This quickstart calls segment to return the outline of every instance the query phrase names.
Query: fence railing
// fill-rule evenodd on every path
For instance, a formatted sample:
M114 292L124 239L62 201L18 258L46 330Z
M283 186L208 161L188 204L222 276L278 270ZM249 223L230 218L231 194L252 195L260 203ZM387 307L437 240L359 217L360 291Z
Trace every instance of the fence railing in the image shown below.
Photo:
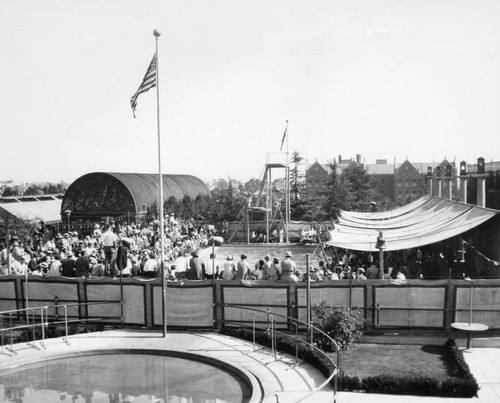
M338 382L340 357L339 358L340 351L336 342L327 334L313 325L289 316L274 313L268 308L264 310L255 309L235 304L221 304L226 308L234 308L252 312L252 336L253 350L256 351L256 330L265 331L269 336L271 343L271 354L277 361L277 335L280 334L287 337L295 342L295 361L294 366L300 365L299 360L299 344L303 344L323 355L332 365L333 371L322 384L307 393L294 402L301 402L307 399L323 389L333 381L333 402L337 401ZM317 346L314 341L316 334L320 334L327 339L330 344L335 348L337 359L335 360L328 354ZM292 324L294 329L293 333L280 331L276 329L276 317L283 319ZM256 325L255 317L256 313L266 314L266 327L260 327ZM231 325L240 328L244 327L240 321L223 320L222 326ZM306 327L306 339L299 337L299 325ZM277 402L279 401L277 394L276 396Z
M109 300L101 302L79 303L60 305L45 306L18 309L0 312L0 327L1 353L4 354L6 346L5 339L7 334L9 349L11 353L15 354L14 345L14 332L28 329L31 333L32 340L26 343L36 349L37 335L36 329L41 328L41 334L39 343L42 348L45 348L46 330L49 325L64 325L64 333L63 342L69 345L68 335L69 335L68 325L71 323L80 323L92 321L99 321L99 318L87 319L68 319L68 308L104 304L109 304ZM64 309L64 320L59 320L58 310ZM54 309L54 320L48 321L52 316L48 313ZM8 323L7 327L4 327L6 319ZM19 319L20 317L24 318L25 322Z

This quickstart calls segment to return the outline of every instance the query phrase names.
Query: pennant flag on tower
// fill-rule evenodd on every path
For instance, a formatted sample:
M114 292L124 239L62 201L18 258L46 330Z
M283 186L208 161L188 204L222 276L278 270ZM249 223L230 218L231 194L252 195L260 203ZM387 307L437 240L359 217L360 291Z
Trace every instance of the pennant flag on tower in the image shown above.
M135 119L135 112L137 105L137 99L139 95L143 93L156 86L156 74L157 58L157 54L155 53L150 64L141 84L136 93L132 97L130 101L134 117Z
M288 121L285 123L287 123L282 139L280 149L281 152L282 150L282 149L287 133L287 129Z

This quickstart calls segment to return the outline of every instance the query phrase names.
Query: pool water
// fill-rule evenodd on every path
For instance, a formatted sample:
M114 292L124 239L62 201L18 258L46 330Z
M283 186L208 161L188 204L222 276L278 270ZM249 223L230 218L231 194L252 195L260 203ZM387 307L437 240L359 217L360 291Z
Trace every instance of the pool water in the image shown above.
M0 374L0 401L5 402L39 403L60 402L101 402L105 403L146 402L162 403L173 402L244 402L250 399L251 391L245 382L236 375L219 367L202 362L181 358L156 355L138 354L103 354L52 360L37 364L17 368Z

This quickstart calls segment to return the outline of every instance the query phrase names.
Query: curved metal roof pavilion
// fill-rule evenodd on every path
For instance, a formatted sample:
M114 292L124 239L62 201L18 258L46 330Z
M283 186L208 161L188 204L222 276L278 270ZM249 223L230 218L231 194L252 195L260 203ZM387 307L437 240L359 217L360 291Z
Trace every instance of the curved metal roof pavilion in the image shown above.
M143 205L150 206L158 201L158 174L152 174L95 172L84 175L73 182L66 191L61 206L61 215L64 216L66 211L70 211L72 218L82 218L104 216L115 216L130 213L136 214L143 210ZM203 181L196 177L189 175L171 175L163 174L163 185L164 201L173 197L179 202L186 196L194 200L199 196L210 196L209 189Z

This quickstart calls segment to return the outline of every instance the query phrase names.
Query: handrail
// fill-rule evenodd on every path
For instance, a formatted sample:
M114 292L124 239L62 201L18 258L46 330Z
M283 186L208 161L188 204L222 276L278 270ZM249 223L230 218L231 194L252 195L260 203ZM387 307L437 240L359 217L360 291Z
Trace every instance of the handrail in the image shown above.
M44 306L16 309L14 310L0 311L0 330L1 334L0 338L1 346L1 353L4 354L4 334L9 331L10 341L10 351L14 354L13 344L14 346L12 331L30 328L32 329L32 342L28 342L27 344L35 347L36 338L35 327L40 325L42 333L42 337L39 344L45 349L45 329L49 324L49 309L54 309L55 312L59 309L64 309L64 321L52 321L51 324L59 324L64 323L65 327L65 337L63 337L63 341L69 346L68 335L68 323L73 322L83 322L89 319L80 319L68 321L68 307L95 305L114 303L120 303L120 301L96 301L94 302L74 303L62 305L54 305L48 306L46 303ZM26 311L27 324L12 326L12 318L13 314L18 314ZM3 326L3 320L5 315L9 315L9 327L5 328ZM35 312L39 310L40 312L40 322L35 324ZM31 322L28 320L31 313L32 318ZM57 312L55 316L57 317Z
M220 304L226 307L252 311L253 319L252 323L253 343L253 347L255 351L255 329L258 328L271 333L271 349L276 361L276 333L279 333L291 337L288 333L276 331L276 320L274 320L274 316L283 318L292 321L295 326L296 352L296 357L295 365L298 365L298 341L307 344L312 348L320 353L324 356L332 363L334 370L326 380L320 385L295 402L300 402L308 398L328 385L334 379L334 394L333 401L337 402L337 390L339 370L336 362L327 354L315 345L313 340L314 336L313 331L321 334L329 340L334 347L337 354L337 362L339 362L339 354L340 352L338 344L327 334L313 325L292 317L275 313L268 308L264 311L236 304ZM255 312L266 314L267 322L266 328L259 327L255 325ZM307 334L310 335L310 342L302 340L298 337L298 324L304 324L307 328ZM225 323L239 323L239 322L224 320Z

